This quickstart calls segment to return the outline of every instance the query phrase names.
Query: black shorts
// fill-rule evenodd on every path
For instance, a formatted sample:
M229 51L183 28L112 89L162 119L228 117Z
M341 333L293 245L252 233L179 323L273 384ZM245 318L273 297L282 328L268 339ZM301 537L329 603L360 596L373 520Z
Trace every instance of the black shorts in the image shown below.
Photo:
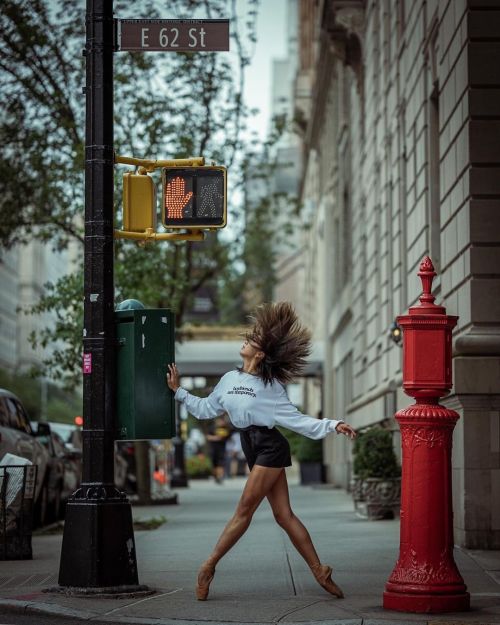
M247 428L240 430L241 445L250 469L256 464L265 467L278 468L291 466L290 446L286 438L275 428L270 429L266 427L252 425Z

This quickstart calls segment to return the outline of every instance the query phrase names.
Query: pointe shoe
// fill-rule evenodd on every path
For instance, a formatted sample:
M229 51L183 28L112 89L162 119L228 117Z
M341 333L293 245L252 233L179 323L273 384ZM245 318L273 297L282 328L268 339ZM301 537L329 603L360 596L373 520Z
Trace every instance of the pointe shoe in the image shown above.
M318 564L311 567L311 570L314 576L317 581L326 591L339 598L343 598L344 594L340 588L331 578L332 568L327 565Z
M212 581L214 577L215 571L215 567L208 565L202 565L199 570L198 574L198 578L196 588L196 596L198 600L203 601L207 599L209 592L209 588ZM202 583L200 583L200 576L205 573L206 580Z

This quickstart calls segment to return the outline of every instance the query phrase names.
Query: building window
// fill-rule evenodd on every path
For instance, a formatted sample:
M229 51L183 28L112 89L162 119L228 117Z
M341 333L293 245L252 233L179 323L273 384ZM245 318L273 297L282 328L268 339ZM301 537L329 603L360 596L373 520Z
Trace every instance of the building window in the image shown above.
M339 290L343 286L341 281L342 277L342 250L341 235L340 222L338 218L334 218L334 234L335 248L334 252L335 256L335 266L334 270L335 282L334 280L335 287L334 291Z
M342 238L341 242L342 246L341 260L342 264L341 284L343 288L350 280L351 276L351 242L352 238L351 217L351 204L348 186L346 185L344 189L343 199L342 234Z
M436 19L432 27L430 40L427 52L427 82L429 96L427 106L428 123L427 128L428 194L428 213L427 217L429 225L429 252L435 267L439 269L441 256L440 243L441 227L440 220L440 165L439 142L439 91L437 69L437 57L436 48L438 28Z
M429 236L430 255L436 268L440 266L440 197L440 173L439 150L439 99L437 86L435 86L431 95L428 106L429 115L428 138L428 151L429 185L428 194L430 238Z
M346 408L353 402L353 378L352 355L350 351L335 370L335 383L334 410L335 418L345 418ZM344 417L338 416L336 415L344 415Z
M397 0L397 41L399 46L403 40L404 35L405 23L405 4L404 0Z
M398 213L400 222L399 235L399 255L401 294L399 305L399 310L402 311L406 309L408 305L407 286L407 266L408 262L407 255L407 204L406 200L407 194L407 163L405 111L404 106L401 106L399 112L398 135L398 185L399 189L398 196Z

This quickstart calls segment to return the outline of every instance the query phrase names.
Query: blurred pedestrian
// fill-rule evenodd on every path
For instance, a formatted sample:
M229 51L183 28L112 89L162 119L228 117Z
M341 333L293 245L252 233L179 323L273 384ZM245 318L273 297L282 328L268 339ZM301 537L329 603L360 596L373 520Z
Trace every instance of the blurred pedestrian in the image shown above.
M226 452L225 471L227 477L233 477L237 475L245 475L245 468L241 469L242 464L245 464L245 458L242 447L240 435L238 431L233 431L226 444Z
M203 433L197 428L194 427L190 429L188 437L185 443L185 454L187 458L200 454L205 443L206 439Z
M210 428L209 432L206 436L210 449L210 457L213 469L213 473L216 483L222 484L225 472L225 464L226 444L231 434L231 431L224 416L220 416L215 419L215 425Z
M199 600L206 600L217 564L246 531L258 506L267 496L277 522L288 534L294 546L307 563L319 584L330 593L340 598L344 595L331 577L332 568L321 563L308 531L291 510L285 468L291 465L290 448L287 440L274 426L279 425L314 439L320 439L335 431L354 439L356 434L353 428L342 421L326 419L321 420L302 414L288 399L284 386L300 373L310 352L310 334L300 323L292 306L286 302L261 305L257 310L254 323L240 350L243 366L224 375L212 393L206 398L195 397L179 386L179 372L175 364L168 365L167 384L174 391L176 400L184 403L190 413L199 419L212 419L227 412L234 427L240 430L242 447L251 470L234 515L224 529L211 554L199 569L196 595Z

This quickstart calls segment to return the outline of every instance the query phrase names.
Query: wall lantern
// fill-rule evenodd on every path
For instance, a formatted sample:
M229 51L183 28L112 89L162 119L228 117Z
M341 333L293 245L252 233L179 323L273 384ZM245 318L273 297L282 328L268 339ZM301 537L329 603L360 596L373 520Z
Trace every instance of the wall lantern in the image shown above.
M402 347L401 343L402 337L402 330L400 326L396 320L391 324L389 332L389 338L397 345L401 347Z

